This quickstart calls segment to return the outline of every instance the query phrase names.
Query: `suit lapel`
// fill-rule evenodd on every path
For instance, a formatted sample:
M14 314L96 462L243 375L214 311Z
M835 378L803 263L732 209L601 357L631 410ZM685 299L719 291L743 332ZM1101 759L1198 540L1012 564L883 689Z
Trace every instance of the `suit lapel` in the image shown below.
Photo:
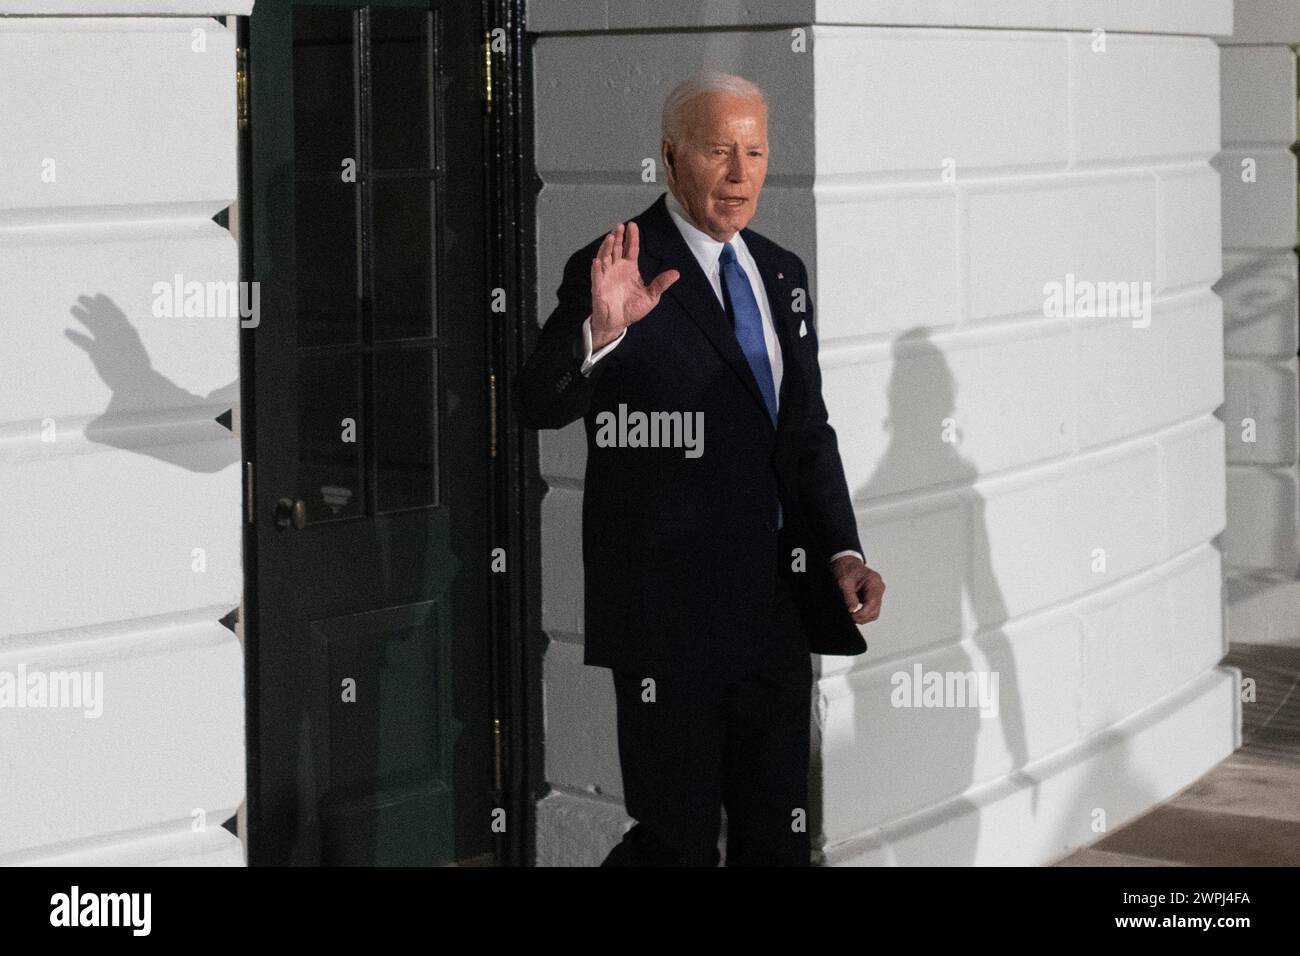
M666 209L666 194L636 218L641 234L641 251L638 263L643 279L648 280L666 269L676 269L681 277L667 291L697 325L726 363L740 378L755 400L766 411L767 407L752 371L712 286ZM765 271L763 284L771 289Z

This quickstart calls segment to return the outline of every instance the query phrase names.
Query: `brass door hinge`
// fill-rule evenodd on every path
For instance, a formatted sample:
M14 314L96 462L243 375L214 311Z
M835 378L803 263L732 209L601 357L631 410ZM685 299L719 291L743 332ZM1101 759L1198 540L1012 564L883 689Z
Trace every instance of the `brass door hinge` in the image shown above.
M236 49L236 82L237 104L237 126L239 130L247 130L249 117L248 98L247 50L241 47Z
M500 718L493 718L494 753L494 788L498 793L502 792L504 780L504 744L502 730L502 723Z
M493 101L492 56L491 45L491 34L485 32L483 46L483 65L484 87L483 94L487 113L491 113Z
M497 458L497 386L495 373L489 373L489 458Z

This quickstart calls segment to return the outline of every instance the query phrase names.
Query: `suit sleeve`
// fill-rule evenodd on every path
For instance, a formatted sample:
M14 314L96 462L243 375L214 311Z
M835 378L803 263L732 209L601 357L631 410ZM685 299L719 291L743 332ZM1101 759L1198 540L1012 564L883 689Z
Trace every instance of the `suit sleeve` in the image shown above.
M809 411L806 421L799 463L800 500L813 532L827 555L849 550L864 554L858 535L855 516L838 448L836 435L828 420L828 412L824 402L812 301L808 286L806 268L800 259L798 265L799 287L804 289L807 306L806 325L812 357L809 381Z
M521 420L525 427L537 429L562 427L585 416L598 380L617 360L616 354L605 355L583 375L582 368L587 356L583 325L591 313L590 270L595 246L588 246L574 254L567 262L558 292L558 304L547 320L518 380L518 396Z

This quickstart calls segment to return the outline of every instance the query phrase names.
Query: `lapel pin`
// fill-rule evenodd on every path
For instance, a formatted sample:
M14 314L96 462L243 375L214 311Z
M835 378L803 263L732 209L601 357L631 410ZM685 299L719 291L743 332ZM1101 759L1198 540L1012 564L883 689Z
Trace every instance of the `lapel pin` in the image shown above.
M778 279L784 279L784 275L782 272L778 272L777 275Z
M806 320L802 320L799 329L799 337L806 337L807 331Z

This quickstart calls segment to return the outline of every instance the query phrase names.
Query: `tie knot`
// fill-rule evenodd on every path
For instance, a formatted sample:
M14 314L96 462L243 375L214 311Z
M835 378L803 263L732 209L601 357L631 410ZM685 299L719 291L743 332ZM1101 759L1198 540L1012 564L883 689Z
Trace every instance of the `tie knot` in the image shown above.
M730 265L736 261L735 253L730 243L724 243L720 257L720 262L724 267Z

